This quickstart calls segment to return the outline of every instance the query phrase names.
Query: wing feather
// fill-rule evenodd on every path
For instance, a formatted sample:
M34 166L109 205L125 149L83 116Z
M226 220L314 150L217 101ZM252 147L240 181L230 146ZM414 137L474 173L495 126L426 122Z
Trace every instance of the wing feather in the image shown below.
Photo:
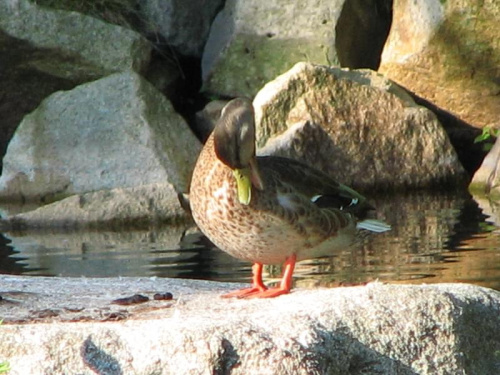
M352 189L344 185L339 183L323 172L309 166L298 161L286 158L274 156L257 157L259 168L264 175L270 174L276 176L276 180L293 187L296 193L304 196L319 207L327 209L330 208L344 210L352 213L359 217L364 217L366 212L373 209L364 196Z

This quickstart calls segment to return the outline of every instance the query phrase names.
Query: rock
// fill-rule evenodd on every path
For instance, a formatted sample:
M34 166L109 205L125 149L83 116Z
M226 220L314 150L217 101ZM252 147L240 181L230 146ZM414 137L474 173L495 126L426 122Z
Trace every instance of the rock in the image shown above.
M453 146L462 165L471 177L480 166L487 153L484 148L485 143L491 143L491 139L485 142L476 142L475 139L482 134L482 130L467 123L451 113L438 107L432 103L412 93L412 97L416 103L432 111L436 116L438 120L442 125L450 139L450 141Z
M74 81L84 81L98 78L116 72L130 69L140 72L147 67L151 46L145 39L131 30L118 26L109 24L100 20L74 12L55 10L40 7L27 0L14 0L0 3L0 25L4 38L16 39L30 43L33 47L32 56L23 56L22 67L28 67L57 77L70 79ZM21 52L27 52L21 49L8 52L11 56L18 57ZM46 51L42 55L36 49ZM20 43L18 48L24 48L24 44ZM89 35L89 29L94 31Z
M166 44L171 48L182 55L201 58L204 46L207 40L211 24L217 13L223 6L223 0L208 1L198 0L147 0L138 2L139 7L139 11L147 32L159 35Z
M382 2L364 1L351 8L349 1L339 0L328 2L313 0L294 2L288 0L270 1L261 1L227 0L224 8L214 20L202 59L202 68L203 90L223 96L244 96L253 97L266 82L290 69L297 62L306 60L310 62L331 65L339 65L339 54L346 63L364 63L359 57L363 52L365 57L374 54L373 47L383 43L378 32L380 23L387 23L385 14L374 11ZM357 22L353 33L352 20Z
M341 67L347 67L352 69L363 68L369 68L373 70L377 70L380 64L380 57L390 29L392 20L392 6L393 0L351 0L345 2L335 28L335 46Z
M268 300L229 300L219 298L220 293L236 286L228 284L189 280L129 278L112 279L42 278L0 276L1 293L0 314L4 319L0 344L0 359L9 361L11 374L44 373L90 374L95 372L111 374L130 373L206 373L261 374L273 373L304 374L416 374L454 373L496 374L500 366L500 292L467 284L403 285L386 285L375 283L360 287L295 291L291 294ZM130 305L118 305L110 302L137 294L148 297L148 302ZM171 292L174 299L170 301L153 300L153 294Z
M476 193L473 189L472 194L473 199L477 205L483 216L486 216L485 223L482 223L481 232L491 231L493 236L495 239L499 232L498 228L500 227L500 201L497 199L492 199L483 193ZM486 249L491 248L491 237L485 236L476 236L479 238L474 238L473 246L477 249ZM496 259L492 259L491 263L487 264L496 264ZM484 256L480 258L484 263L485 259ZM477 269L475 266L471 271ZM482 277L482 275L478 275L478 277ZM496 253L492 252L493 256ZM475 243L479 242L479 244Z
M475 173L468 189L473 193L479 195L487 195L496 200L500 200L500 178L499 174L500 164L500 138L497 139L494 145L483 161L480 167Z
M58 90L69 90L79 84L117 72L132 69L138 72L143 72L149 63L151 48L150 43L138 34L128 29L107 23L97 19L74 12L47 9L27 0L0 1L0 49L1 53L0 86L0 117L2 121L0 128L0 155L4 155L7 144L24 115L34 110L45 97Z
M258 153L262 155L271 154L289 157L300 160L321 169L339 181L355 188L365 190L372 188L383 189L395 189L416 188L449 183L457 184L464 183L466 175L442 127L432 112L417 105L402 88L373 71L365 70L352 71L299 62L289 71L266 85L256 96L254 102L256 113Z
M221 112L223 108L229 101L223 100L215 100L208 103L202 110L198 111L195 115L195 119L196 131L200 138L204 142L209 136L213 130L217 121L220 117Z
M394 13L392 27L383 52L379 72L440 107L452 112L469 123L479 127L497 124L500 111L500 69L500 42L497 31L497 26L500 21L500 3L492 1L483 2L479 5L475 0L457 1L426 0L417 2L410 0L395 0L393 9Z
M4 159L4 170L0 180L0 201L27 200L50 202L70 195L107 189L136 187L141 185L170 182L177 192L187 192L192 170L200 149L200 144L181 117L175 112L171 104L149 83L133 72L129 71L112 75L97 81L82 85L70 91L55 93L45 100L36 111L25 117L11 141Z
M10 216L0 222L4 229L15 230L49 228L112 228L131 227L142 228L167 223L171 224L190 220L190 216L183 208L179 200L178 195L172 186L167 183L159 183L127 188L119 188L75 195L66 198L30 211Z

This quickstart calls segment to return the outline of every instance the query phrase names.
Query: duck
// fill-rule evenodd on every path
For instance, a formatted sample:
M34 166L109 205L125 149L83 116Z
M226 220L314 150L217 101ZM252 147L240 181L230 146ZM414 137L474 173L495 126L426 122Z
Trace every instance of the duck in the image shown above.
M234 98L224 106L212 132L202 149L195 165L192 177L189 198L194 221L203 234L220 249L234 257L252 263L252 283L250 287L227 293L222 297L251 298L272 298L291 292L294 269L297 261L333 255L337 251L352 246L370 232L380 233L390 230L390 225L380 220L367 218L374 209L364 196L353 189L336 181L324 172L296 160L275 156L256 156L256 130L254 108L251 100L247 98ZM263 267L267 264L284 264L282 279L276 287L268 288L263 281Z

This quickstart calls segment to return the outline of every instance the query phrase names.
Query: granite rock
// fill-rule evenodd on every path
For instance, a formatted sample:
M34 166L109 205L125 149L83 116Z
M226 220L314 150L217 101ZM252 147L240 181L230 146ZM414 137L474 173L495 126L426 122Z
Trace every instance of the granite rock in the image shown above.
M118 188L130 188L142 185L169 182L178 193L187 192L193 167L200 149L200 144L181 116L176 113L169 101L148 82L135 73L128 71L114 74L99 80L79 86L71 91L58 92L45 99L40 106L23 120L10 143L4 161L4 169L0 181L0 199L4 201L35 201L50 202L75 194Z
M0 316L5 320L1 328L0 361L9 361L12 375L32 373L79 374L105 373L110 374L134 373L183 374L216 373L249 374L353 374L372 373L395 374L494 374L500 370L500 292L467 284L403 285L387 285L375 283L360 287L295 291L289 295L267 300L229 300L219 298L220 293L236 286L229 284L187 280L122 278L116 279L73 279L0 276ZM116 299L129 297L136 294L143 295L143 303L117 304ZM171 292L174 300L154 300L153 294Z
M371 70L350 70L299 62L291 70L265 85L253 100L256 116L258 153L262 155L277 155L297 159L322 170L340 182L361 190L376 189L403 190L407 188L418 188L444 184L465 185L466 174L443 128L432 112L416 104L406 91L393 82Z
M497 126L500 112L500 80L500 41L498 37L497 26L500 21L500 3L493 1L486 1L479 3L473 0L453 1L427 0L418 1L408 0L395 0L393 7L394 15L390 33L382 54L380 72L435 105L456 115L461 119L477 127Z

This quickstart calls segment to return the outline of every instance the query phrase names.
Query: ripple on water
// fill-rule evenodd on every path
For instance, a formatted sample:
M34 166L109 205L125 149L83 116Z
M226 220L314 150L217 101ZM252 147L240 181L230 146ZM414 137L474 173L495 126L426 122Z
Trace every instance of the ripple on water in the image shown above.
M420 193L373 199L380 216L393 226L391 231L369 237L357 247L339 252L330 257L304 261L297 265L295 276L295 285L303 287L349 285L378 280L388 282L421 283L448 282L468 282L500 290L500 231L497 220L491 213L496 211L479 200L480 205L466 194L438 194ZM215 248L205 237L189 228L183 227L167 227L148 231L102 231L86 232L42 231L18 233L5 233L0 236L0 273L36 275L102 277L125 276L150 276L192 278L222 281L250 281L251 265L233 258ZM266 280L271 281L280 277L280 266L266 267Z

